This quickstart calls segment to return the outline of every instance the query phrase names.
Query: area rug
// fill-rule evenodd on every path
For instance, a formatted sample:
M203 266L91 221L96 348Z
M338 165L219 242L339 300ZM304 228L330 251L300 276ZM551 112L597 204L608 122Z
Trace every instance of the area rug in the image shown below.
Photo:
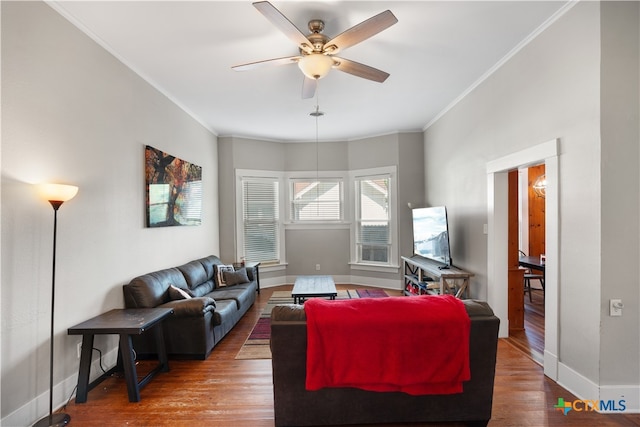
M249 336L234 359L271 359L271 354L269 346L270 332L270 318L273 307L280 304L293 304L293 299L291 296L291 291L274 291ZM339 290L335 299L374 298L381 298L389 296L383 289L358 289L356 290Z

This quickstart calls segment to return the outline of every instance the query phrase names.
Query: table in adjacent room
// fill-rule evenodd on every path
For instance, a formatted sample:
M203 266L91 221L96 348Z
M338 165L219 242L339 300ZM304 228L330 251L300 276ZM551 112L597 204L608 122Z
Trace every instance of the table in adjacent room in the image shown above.
M543 280L545 279L545 264L539 256L521 256L519 259L519 265L530 269L535 270L542 272Z
M161 323L167 317L173 313L173 308L149 308L147 309L114 309L79 324L68 329L68 335L83 335L76 399L76 403L82 403L86 402L89 389L89 379L94 336L101 334L119 334L119 358L122 362L130 402L140 402L140 388L146 385L158 372L168 372L169 369L163 331ZM138 383L131 336L143 334L148 330L152 331L155 337L159 361L158 365Z
M296 278L292 292L292 296L295 304L302 303L308 298L313 297L327 297L334 300L337 295L335 284L331 276L310 275L312 276L299 276Z

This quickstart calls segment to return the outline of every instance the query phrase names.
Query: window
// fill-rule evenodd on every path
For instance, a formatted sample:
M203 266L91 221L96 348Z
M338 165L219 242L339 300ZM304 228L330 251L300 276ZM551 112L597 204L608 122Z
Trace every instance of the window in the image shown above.
M391 265L395 264L395 256L393 256L394 230L391 213L393 204L392 179L392 173L385 173L376 175L359 176L354 179L355 189L355 254L357 263Z
M240 177L242 193L242 220L240 233L242 234L242 253L247 261L270 263L278 263L280 259L280 228L279 201L279 180L275 178Z
M190 181L185 183L183 189L184 196L183 198L184 202L181 211L186 220L195 221L200 221L202 208L202 180L197 181Z
M148 221L152 223L158 223L164 221L166 221L169 202L170 200L170 188L169 184L149 184L148 187L149 208L148 217L149 215Z
M290 218L292 222L315 221L342 221L344 216L343 211L343 184L342 180L336 179L290 179Z

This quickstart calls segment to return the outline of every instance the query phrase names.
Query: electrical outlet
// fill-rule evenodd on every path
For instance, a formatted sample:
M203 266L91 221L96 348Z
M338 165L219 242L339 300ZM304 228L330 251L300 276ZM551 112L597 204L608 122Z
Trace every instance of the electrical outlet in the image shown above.
M316 264L315 270L318 271L320 271L320 264Z
M621 299L611 299L610 302L610 316L622 316L622 314L623 304Z
M80 343L77 343L77 358L80 359L81 355L82 346L82 342L78 342Z

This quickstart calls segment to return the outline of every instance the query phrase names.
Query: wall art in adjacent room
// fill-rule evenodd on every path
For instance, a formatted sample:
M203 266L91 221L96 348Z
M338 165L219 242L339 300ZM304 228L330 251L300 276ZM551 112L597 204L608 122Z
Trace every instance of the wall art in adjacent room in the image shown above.
M201 224L202 190L202 167L195 165L147 145L145 150L146 202L146 227L158 227Z

